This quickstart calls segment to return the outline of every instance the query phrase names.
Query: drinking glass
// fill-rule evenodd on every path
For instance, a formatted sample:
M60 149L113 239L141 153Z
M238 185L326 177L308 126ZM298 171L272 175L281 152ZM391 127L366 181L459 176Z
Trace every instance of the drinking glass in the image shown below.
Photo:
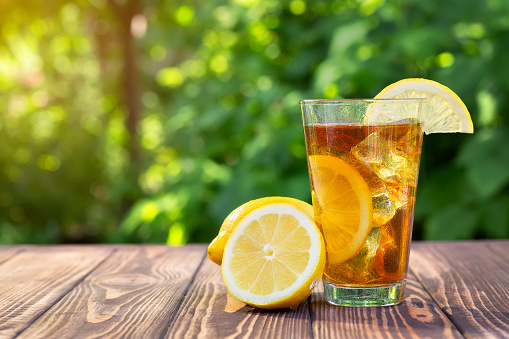
M337 99L331 100L300 100L315 221L323 234L326 246L327 258L323 279L325 300L333 305L352 306L385 306L399 304L404 298L409 258L416 192L423 133L420 114L421 99Z

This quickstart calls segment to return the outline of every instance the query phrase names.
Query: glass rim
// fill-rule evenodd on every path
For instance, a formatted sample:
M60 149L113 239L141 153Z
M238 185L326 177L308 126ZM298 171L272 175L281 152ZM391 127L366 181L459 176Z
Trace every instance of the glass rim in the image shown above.
M351 99L304 99L299 101L300 105L307 104L320 104L324 105L333 104L345 103L366 102L390 102L423 101L427 98L353 98Z

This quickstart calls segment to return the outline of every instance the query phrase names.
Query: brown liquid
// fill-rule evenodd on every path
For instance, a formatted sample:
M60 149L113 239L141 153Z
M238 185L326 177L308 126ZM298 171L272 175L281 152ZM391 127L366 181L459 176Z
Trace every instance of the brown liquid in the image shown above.
M328 280L341 285L364 286L375 286L395 284L405 280L408 266L409 246L411 235L415 202L415 196L423 133L419 124L401 123L392 125L370 126L347 124L324 125L320 124L308 125L304 127L308 155L326 155L338 157L346 161L363 176L370 189L373 206L373 226L363 245L354 257L342 263L331 265L327 262L324 275ZM320 214L319 198L314 200L315 219L322 230ZM314 197L313 176L310 166L311 189Z

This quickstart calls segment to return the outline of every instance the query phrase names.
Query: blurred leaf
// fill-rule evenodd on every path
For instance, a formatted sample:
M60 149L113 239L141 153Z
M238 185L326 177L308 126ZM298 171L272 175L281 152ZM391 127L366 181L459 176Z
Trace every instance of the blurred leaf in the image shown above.
M509 196L505 196L499 199L490 201L485 204L484 210L482 215L483 225L486 232L487 237L492 238L509 238Z
M430 26L426 27L416 27L402 30L398 32L394 39L394 43L402 49L403 53L422 59L435 55L438 50L443 46L447 46L450 42L447 35L443 33L443 29L436 26Z
M344 23L337 28L334 32L331 38L329 52L329 57L339 57L344 56L348 49L364 41L366 37L369 30L369 21L360 19L362 20L351 21L353 22Z
M426 177L426 180L420 180L417 190L417 199L415 211L415 218L419 219L428 217L438 211L465 203L471 199L468 189L465 185L465 180L463 172L451 167L445 167L435 171L431 176Z
M467 176L470 182L479 194L481 198L486 198L496 193L506 185L509 181L509 148L501 146L509 144L509 131L505 128L499 128L494 130L488 130L480 131L467 141L458 158L458 163L465 166L467 171Z
M454 206L437 212L432 215L426 223L426 228L424 234L424 240L453 240L470 239L474 237L475 233L475 229L477 222L477 212L469 208L458 206Z

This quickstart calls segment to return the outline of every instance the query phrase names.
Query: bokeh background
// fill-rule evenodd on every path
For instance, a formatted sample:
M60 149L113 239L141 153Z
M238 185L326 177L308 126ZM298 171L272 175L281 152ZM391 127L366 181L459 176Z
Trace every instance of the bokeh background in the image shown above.
M474 119L475 135L448 134L425 136L415 215L414 240L509 238L509 0L337 0L333 1L275 0L1 0L0 13L0 243L127 243L134 242L179 244L211 241L228 212L250 199L273 195L289 196L311 201L298 99L372 97L387 85L405 77L426 77L450 86L464 101Z

